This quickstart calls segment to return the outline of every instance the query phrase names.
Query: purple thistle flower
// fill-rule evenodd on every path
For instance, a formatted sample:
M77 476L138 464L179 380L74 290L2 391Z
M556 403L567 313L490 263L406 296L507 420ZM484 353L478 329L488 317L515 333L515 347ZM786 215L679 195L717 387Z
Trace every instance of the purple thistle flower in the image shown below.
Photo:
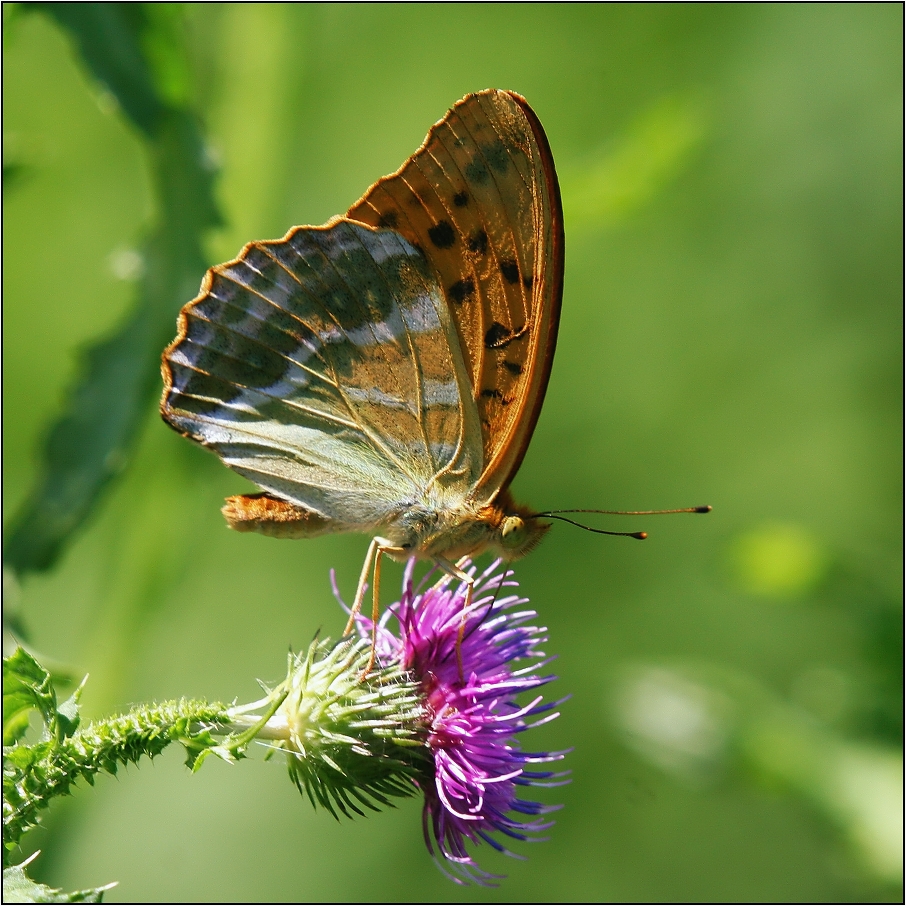
M545 641L543 628L523 625L537 615L532 610L513 610L528 601L515 595L497 597L504 586L517 586L510 571L498 572L498 560L476 579L473 603L467 616L458 663L457 644L466 592L464 582L451 590L449 576L420 594L412 588L414 560L410 560L405 571L402 600L386 609L377 628L377 653L382 664L399 663L421 685L428 724L427 745L432 756L433 774L419 782L424 794L423 826L427 848L443 872L457 883L474 882L491 887L498 876L480 870L468 852L465 844L486 842L499 851L518 858L491 835L497 833L522 841L544 839L535 835L554 824L540 817L561 807L516 798L520 787L562 786L563 773L529 770L530 766L563 759L564 752L530 753L521 751L514 735L558 717L552 709L561 702L543 703L540 695L522 706L515 699L555 679L535 673L550 659L514 669L514 661L545 657L536 647ZM371 637L371 619L358 615L356 625L362 637ZM449 874L437 859L438 852L456 874ZM388 627L392 618L398 625L397 635ZM466 569L474 576L474 565Z

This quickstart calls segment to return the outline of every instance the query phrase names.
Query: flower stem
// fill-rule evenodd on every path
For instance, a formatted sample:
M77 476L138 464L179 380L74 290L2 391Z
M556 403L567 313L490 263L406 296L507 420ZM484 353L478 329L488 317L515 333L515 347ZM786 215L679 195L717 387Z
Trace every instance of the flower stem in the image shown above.
M229 724L228 707L222 704L184 699L157 704L139 706L126 714L93 722L63 740L47 740L32 746L16 746L5 753L3 771L3 812L4 865L10 850L16 846L23 833L38 823L40 811L46 808L54 797L68 793L70 786L81 778L93 785L95 775L104 772L115 775L119 765L137 762L143 756L155 757L173 742L181 742L192 752L209 746L210 732Z

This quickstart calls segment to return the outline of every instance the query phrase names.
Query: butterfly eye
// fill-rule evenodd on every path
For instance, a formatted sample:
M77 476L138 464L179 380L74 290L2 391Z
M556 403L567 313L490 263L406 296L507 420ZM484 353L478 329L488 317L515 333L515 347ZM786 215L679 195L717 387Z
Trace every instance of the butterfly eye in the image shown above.
M502 521L501 532L501 538L507 546L516 546L521 542L525 529L525 522L520 516L508 516Z

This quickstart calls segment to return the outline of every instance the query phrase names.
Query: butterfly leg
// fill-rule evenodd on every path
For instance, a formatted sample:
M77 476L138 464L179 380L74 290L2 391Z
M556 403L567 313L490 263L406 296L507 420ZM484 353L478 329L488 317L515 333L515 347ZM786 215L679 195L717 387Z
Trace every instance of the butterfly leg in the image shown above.
M353 628L355 622L355 618L361 610L363 604L369 573L373 570L372 640L369 660L359 679L364 680L368 675L373 667L376 657L376 635L377 623L380 615L379 602L379 594L381 563L382 556L386 553L404 553L403 549L394 545L386 539L375 537L370 543L347 624L343 636L349 635Z
M442 558L436 558L435 562L446 573L462 582L466 585L466 595L461 614L460 624L457 635L456 651L460 682L465 682L464 669L461 648L465 633L466 621L471 609L475 581L474 577L465 572L460 565L464 560L456 564Z
M355 623L355 618L361 610L362 605L367 584L367 580L372 568L372 563L376 556L379 545L379 538L374 538L371 542L368 549L350 612L349 618L343 633L344 638L350 634Z

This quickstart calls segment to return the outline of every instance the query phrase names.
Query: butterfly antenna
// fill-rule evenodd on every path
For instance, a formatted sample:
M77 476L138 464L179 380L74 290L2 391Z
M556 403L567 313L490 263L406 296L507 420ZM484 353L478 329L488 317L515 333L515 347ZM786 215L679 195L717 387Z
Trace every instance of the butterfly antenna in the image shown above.
M633 516L656 515L691 513L706 513L711 511L712 507L708 505L703 506L664 510L632 511L617 511L594 509L571 509L548 511L534 515L538 517L556 519L594 533L617 536L631 537L642 541L648 537L646 532L617 532L597 529L570 519L561 514L588 513L610 515L629 515Z
M580 513L587 513L613 515L629 515L633 516L644 515L657 515L674 514L697 513L707 513L712 511L712 507L709 504L704 506L691 507L676 509L670 509L639 511L616 511L596 509L564 509L535 514L536 516L547 517L565 513L571 514Z
M631 537L640 540L644 540L648 537L646 532L642 531L638 532L622 532L610 531L594 528L563 516L552 513L541 513L536 516L559 520L594 533L614 536Z

